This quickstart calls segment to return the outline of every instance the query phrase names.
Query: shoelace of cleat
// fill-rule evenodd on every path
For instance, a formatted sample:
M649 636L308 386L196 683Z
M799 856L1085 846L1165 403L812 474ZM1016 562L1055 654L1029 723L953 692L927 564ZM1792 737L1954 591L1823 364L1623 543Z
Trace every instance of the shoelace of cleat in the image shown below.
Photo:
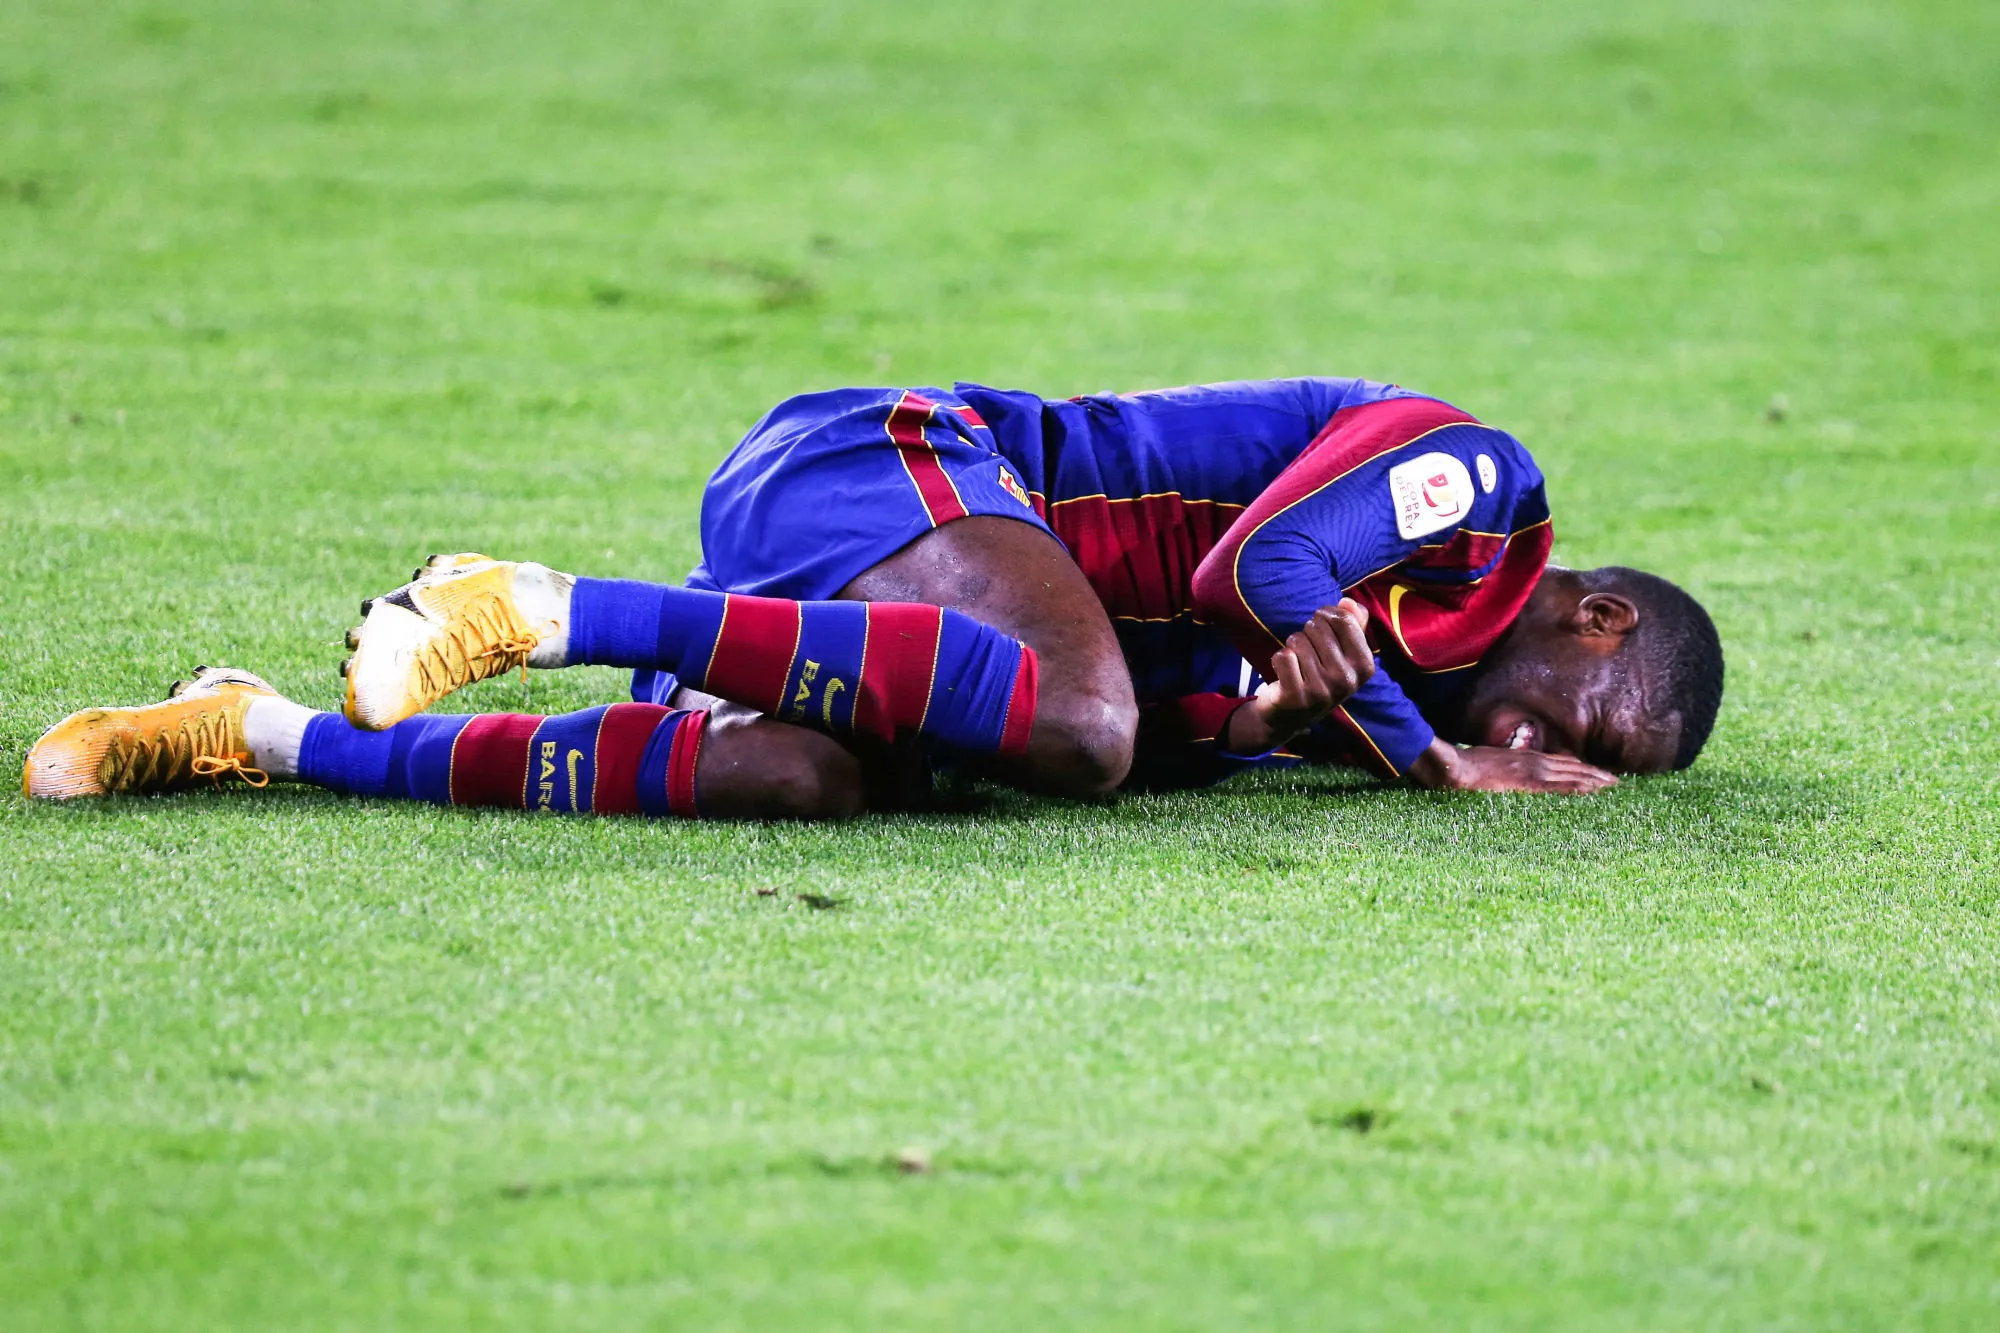
M115 739L103 759L99 776L108 791L140 791L165 789L185 777L207 777L220 786L224 777L235 777L256 788L268 785L270 775L248 763L250 755L239 746L231 718L225 713L197 713L170 730L151 735L135 734Z
M426 692L435 699L464 686L519 667L525 680L528 658L541 639L503 598L486 597L460 610L416 656L414 664Z
M270 784L269 774L247 762L247 755L236 754L220 757L196 756L189 767L193 775L210 777L219 787L224 776L233 776L256 788L261 788Z

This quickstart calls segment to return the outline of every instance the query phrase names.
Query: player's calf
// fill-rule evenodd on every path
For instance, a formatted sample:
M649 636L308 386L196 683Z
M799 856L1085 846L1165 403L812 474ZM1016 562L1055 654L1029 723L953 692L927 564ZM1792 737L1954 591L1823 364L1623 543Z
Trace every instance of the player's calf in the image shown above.
M825 733L780 723L749 708L684 692L675 702L710 709L699 774L699 802L704 817L730 819L835 821L856 817L868 809L870 782L858 757Z
M438 557L409 584L365 605L365 622L348 636L355 655L344 664L349 718L371 730L396 724L462 686L517 667L598 664L671 671L690 686L788 722L882 742L920 734L969 752L1019 756L1027 751L1036 716L1039 676L1035 650L970 616L929 603L811 601L745 596L634 581L575 578L538 565L458 556Z

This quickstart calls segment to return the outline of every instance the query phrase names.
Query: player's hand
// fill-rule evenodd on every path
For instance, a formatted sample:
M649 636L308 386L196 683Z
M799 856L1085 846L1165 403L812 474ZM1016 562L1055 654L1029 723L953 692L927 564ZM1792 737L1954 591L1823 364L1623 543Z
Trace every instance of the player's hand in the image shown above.
M1570 755L1482 746L1461 748L1438 739L1414 764L1409 773L1419 784L1436 789L1500 792L1591 794L1617 784L1617 776Z
M1245 705L1232 714L1224 741L1230 753L1259 754L1281 744L1314 725L1354 694L1375 672L1375 657L1364 636L1369 614L1356 600L1343 599L1338 605L1319 609L1302 629L1290 636L1271 662L1271 677Z

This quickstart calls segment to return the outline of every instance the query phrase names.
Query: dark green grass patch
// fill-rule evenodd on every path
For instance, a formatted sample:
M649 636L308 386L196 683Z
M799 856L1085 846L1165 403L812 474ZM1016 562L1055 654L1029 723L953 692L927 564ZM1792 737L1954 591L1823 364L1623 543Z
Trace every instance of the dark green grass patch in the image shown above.
M1730 696L1698 768L1581 802L1428 795L1334 773L1259 776L1210 792L1070 807L969 787L938 812L825 829L537 819L273 791L0 811L0 1305L9 1327L1604 1327L1972 1327L2000 1315L2000 671L1996 88L2000 19L1975 3L1106 6L27 4L0 14L0 756L73 707L151 699L198 661L243 664L325 707L353 608L431 550L485 549L593 573L678 578L694 560L700 479L765 406L800 388L964 377L1061 393L1277 373L1367 373L1438 391L1523 437L1548 471L1563 561L1656 567L1710 603L1730 649ZM552 711L618 697L613 672L536 678L524 706ZM492 681L453 706L522 708L519 681Z

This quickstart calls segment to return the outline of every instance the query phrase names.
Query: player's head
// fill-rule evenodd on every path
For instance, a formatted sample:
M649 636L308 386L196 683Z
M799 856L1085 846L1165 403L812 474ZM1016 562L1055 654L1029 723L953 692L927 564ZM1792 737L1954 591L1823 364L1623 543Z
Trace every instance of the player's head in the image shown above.
M1695 760L1710 734L1722 695L1724 671L1722 648L1712 620L1696 600L1667 580L1633 569L1614 566L1585 571L1549 567L1514 625L1485 659L1467 696L1455 738L1469 743L1567 753L1617 772L1646 773L1685 768Z

